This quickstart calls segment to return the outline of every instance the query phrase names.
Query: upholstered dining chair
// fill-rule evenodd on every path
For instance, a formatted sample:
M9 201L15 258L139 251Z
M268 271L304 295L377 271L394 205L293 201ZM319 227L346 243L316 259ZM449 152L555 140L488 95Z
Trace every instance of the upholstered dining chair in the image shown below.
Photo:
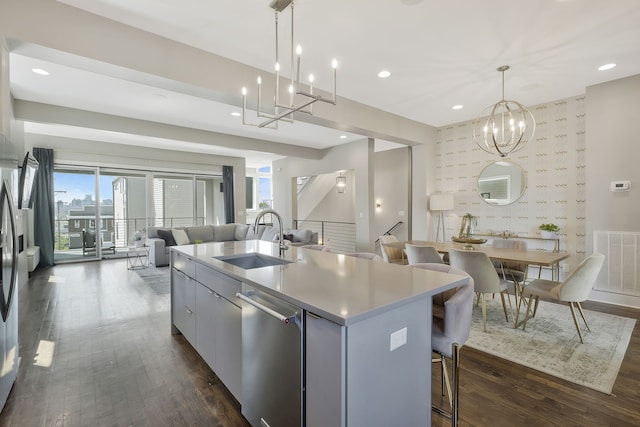
M305 245L301 246L301 248L319 251L324 252L331 252L331 250L329 247L322 245L317 245L311 244L313 245Z
M587 329L590 330L580 303L587 299L593 287L604 262L605 256L599 253L595 253L582 261L569 275L563 282L554 281L542 279L536 279L524 288L524 297L529 296L529 302L523 325L523 331L526 327L527 321L531 312L531 305L535 297L535 306L533 309L533 316L535 316L537 310L540 297L547 299L568 303L581 343L584 343L582 334L575 311L574 303L578 309Z
M382 262L384 261L382 257L374 253L364 252L355 252L351 253L346 253L345 256L347 256L365 259L372 260L370 261Z
M379 237L379 242L381 250L382 257L385 262L392 263L403 264L403 250L399 248L388 248L383 245L387 243L398 242L397 237L393 235L384 235Z
M457 426L459 417L459 409L458 411L460 350L468 340L472 321L472 314L474 283L473 279L465 272L455 267L441 263L417 263L409 266L413 268L419 268L459 275L468 277L467 283L433 297L432 349L439 357L431 360L441 366L442 395L446 387L451 408L451 414L432 404L432 411L451 420L451 426ZM452 367L451 384L450 384L445 362L445 358L451 359Z
M409 265L421 263L443 263L442 259L436 249L432 246L415 245L407 243L405 246L405 250L407 259Z
M504 313L506 321L509 321L504 295L506 292L509 297L508 291L510 282L503 279L499 276L491 261L485 252L470 250L463 250L449 249L450 265L458 268L464 271L472 277L474 281L474 290L478 295L482 302L483 327L486 333L486 294L492 294L499 293L501 298ZM512 304L510 298L508 303Z

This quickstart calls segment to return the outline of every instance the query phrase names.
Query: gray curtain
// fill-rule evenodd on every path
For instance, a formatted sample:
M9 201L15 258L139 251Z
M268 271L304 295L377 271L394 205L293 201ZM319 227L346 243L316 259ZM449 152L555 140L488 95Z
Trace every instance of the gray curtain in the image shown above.
M234 197L233 190L234 186L233 177L233 166L223 166L223 195L224 199L225 221L227 223L235 223L235 214Z
M54 167L54 154L52 149L34 148L32 153L39 163L39 167L35 176L34 185L33 203L34 217L34 244L40 247L40 266L49 266L54 265L55 221L53 177Z

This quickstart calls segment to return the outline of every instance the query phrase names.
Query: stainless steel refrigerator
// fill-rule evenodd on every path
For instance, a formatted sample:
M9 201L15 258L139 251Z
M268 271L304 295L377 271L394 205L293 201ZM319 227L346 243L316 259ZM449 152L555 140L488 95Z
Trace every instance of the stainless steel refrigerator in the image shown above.
M1 257L0 280L0 316L2 321L0 328L0 408L4 408L7 398L16 379L18 366L18 291L17 287L18 241L16 222L17 201L13 196L17 194L18 176L17 158L15 147L4 135L0 134L0 249Z

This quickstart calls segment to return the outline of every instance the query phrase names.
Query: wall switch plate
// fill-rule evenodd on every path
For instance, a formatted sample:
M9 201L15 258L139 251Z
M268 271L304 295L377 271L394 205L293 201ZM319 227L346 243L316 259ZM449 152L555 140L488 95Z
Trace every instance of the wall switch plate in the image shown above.
M407 326L395 332L391 333L390 338L390 351L393 351L398 348L406 344L407 340Z
M404 215L405 217L405 211L400 211L399 210L398 215L403 217Z

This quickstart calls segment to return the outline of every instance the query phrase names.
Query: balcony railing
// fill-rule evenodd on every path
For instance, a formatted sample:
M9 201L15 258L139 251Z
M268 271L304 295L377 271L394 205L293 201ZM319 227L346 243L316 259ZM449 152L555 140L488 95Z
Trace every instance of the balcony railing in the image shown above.
M318 232L318 237L319 243L329 247L334 252L348 253L356 251L356 223L328 221L302 220L294 220L294 228L301 229L308 229L314 232Z

